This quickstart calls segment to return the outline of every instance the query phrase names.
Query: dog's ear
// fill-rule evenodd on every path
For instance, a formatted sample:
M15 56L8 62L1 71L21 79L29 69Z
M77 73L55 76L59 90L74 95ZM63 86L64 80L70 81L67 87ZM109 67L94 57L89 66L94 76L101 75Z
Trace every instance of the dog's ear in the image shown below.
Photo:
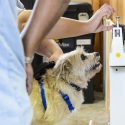
M64 59L66 60L61 60L57 62L54 68L54 72L57 77L59 78L60 76L64 76L63 77L68 74L70 73L72 67L71 60L69 59Z
M81 46L77 46L76 49L76 50L81 51L85 50L84 49L84 46L80 45Z
M81 53L86 53L84 46L77 46L76 50Z

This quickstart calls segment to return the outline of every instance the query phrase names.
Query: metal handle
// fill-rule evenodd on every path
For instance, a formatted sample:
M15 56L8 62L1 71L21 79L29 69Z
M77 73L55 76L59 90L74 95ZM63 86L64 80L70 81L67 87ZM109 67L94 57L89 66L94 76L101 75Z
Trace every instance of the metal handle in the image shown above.
M116 16L116 24L118 28L119 26L119 24L120 16Z

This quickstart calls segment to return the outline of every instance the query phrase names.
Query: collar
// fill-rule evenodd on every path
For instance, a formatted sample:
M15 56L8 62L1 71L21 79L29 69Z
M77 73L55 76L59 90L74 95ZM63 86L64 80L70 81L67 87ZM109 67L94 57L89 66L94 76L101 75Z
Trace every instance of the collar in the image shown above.
M80 91L84 89L80 87L75 84L76 83L66 81L71 87L75 88L76 91ZM64 78L63 80L65 81Z
M73 83L70 83L70 86L74 88L76 89L74 90L81 91L82 89L82 88Z

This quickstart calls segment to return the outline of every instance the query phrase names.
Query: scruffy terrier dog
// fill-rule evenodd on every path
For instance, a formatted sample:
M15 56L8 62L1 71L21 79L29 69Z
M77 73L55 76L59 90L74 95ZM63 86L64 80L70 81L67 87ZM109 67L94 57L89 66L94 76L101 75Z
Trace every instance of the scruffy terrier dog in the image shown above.
M92 53L87 53L82 49L84 48L77 48L76 50L65 54L60 57L53 68L47 70L43 78L43 84L41 85L41 95L40 93L39 85L35 84L33 90L31 97L31 101L33 105L34 111L33 124L36 125L48 124L55 125L83 125L82 121L79 117L78 119L79 113L78 115L81 104L85 101L84 100L82 89L87 88L88 82L97 73L101 70L100 57L99 53L96 52Z

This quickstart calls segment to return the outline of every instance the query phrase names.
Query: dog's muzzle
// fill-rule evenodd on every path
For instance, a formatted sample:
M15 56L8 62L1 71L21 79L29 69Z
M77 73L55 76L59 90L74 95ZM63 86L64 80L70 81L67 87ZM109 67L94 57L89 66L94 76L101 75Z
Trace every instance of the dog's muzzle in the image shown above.
M99 62L93 66L90 70L96 70L99 66L100 68L101 63Z
M99 52L95 52L94 54L97 61L100 61L100 53Z
M87 73L89 71L95 70L99 67L101 67L100 59L100 55L97 51L96 53L95 51L94 56L95 59L93 59L93 63L92 61L89 67L88 65L89 68L86 69Z
M95 52L95 54L94 54L96 59L96 63L91 67L91 70L94 70L101 66L100 59L100 53L99 52Z

